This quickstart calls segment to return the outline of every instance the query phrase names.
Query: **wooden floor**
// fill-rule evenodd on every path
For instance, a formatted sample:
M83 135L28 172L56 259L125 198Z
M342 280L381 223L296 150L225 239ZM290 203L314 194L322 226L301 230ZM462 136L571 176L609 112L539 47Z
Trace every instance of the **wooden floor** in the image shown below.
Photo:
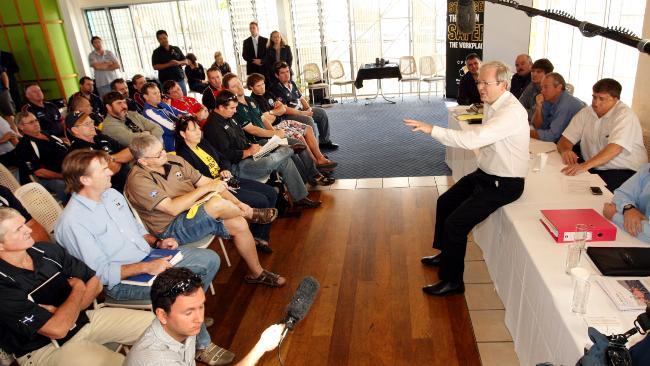
M433 298L422 293L421 286L437 280L437 270L421 266L419 258L430 254L437 193L436 187L316 191L311 193L311 198L320 198L323 202L323 208L303 211L300 217L278 219L274 224L271 241L274 254L260 255L263 266L288 278L289 283L279 290L246 284L242 281L246 268L232 245L227 246L234 267L227 268L224 260L215 280L216 296L208 296L206 314L216 320L210 331L214 342L233 351L240 360L256 342L262 330L283 318L285 310L298 284L304 276L313 276L321 283L320 291L308 315L284 341L281 354L287 365L481 365L480 359L464 295L442 298ZM263 357L259 365L278 365L276 351ZM214 243L212 247L221 255Z

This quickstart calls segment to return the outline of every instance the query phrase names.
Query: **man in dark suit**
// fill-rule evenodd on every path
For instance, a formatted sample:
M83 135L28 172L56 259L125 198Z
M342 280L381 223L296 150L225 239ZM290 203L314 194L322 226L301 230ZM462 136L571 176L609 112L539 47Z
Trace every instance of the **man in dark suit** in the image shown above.
M243 47L242 58L247 62L246 67L246 71L247 75L254 73L264 74L263 61L265 57L268 39L259 35L258 25L256 21L252 21L249 25L251 36L244 40Z

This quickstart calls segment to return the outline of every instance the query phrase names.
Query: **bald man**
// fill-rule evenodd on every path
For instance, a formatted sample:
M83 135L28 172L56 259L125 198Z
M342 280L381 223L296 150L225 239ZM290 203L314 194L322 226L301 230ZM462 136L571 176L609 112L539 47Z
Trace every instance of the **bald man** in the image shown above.
M531 81L531 68L533 63L531 57L526 54L521 54L516 57L515 63L516 73L512 76L511 83L511 87L510 91L515 97L519 98L525 89Z

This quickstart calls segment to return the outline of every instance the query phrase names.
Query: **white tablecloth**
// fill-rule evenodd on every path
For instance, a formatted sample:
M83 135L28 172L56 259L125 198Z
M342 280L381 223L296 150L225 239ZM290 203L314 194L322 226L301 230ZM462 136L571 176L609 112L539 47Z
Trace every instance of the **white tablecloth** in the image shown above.
M572 283L570 276L565 274L564 268L567 246L555 243L539 221L541 209L592 208L601 213L604 202L611 201L612 194L604 188L604 182L596 175L585 174L574 178L566 177L560 172L562 165L559 153L553 152L543 170L539 172L530 171L526 179L524 194L517 201L498 210L476 227L473 233L474 239L481 248L489 271L497 291L505 307L505 323L511 333L517 354L522 365L533 365L540 362L550 361L558 365L573 365L582 354L585 346L591 344L587 334L587 326L582 317L571 312ZM633 321L640 312L620 312L600 287L593 280L586 314L617 315L625 331L632 327ZM456 181L473 170L467 160L475 154L470 151L463 154L448 148L447 156ZM616 242L588 243L592 246L648 246L619 229ZM589 186L600 186L605 193L602 197L590 195ZM458 121L450 114L450 128L468 128ZM581 266L598 272L588 260L583 260Z

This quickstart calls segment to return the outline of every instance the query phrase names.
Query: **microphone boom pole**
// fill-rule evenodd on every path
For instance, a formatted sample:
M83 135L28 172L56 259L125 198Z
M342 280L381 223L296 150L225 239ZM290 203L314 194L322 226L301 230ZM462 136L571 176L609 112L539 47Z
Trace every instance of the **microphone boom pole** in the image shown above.
M520 10L526 13L529 17L540 16L561 22L565 24L571 25L579 29L583 36L588 37L601 36L626 45L636 48L642 53L650 54L650 40L637 37L634 33L627 29L620 27L609 27L607 28L584 21L577 20L575 17L563 11L553 10L542 10L520 4L516 1L512 0L484 0L494 4L506 6Z

